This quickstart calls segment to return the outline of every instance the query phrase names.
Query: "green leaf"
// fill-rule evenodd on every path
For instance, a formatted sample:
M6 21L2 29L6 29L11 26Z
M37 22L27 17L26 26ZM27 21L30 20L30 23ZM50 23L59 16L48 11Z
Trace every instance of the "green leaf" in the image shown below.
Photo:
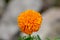
M24 40L33 40L33 38L32 37L28 37Z
M33 39L30 34L25 40L33 40Z
M17 39L20 40L41 40L39 36L40 35L34 36L28 35L30 36L26 36L22 37L21 36Z
M37 35L38 40L40 40L42 39L38 36L40 35Z

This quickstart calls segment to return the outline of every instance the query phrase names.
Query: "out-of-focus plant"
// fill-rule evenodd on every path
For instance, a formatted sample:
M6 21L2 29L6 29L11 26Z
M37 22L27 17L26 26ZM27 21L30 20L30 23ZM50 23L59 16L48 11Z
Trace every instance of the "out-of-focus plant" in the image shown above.
M39 36L39 35L35 36L27 36L21 37L21 36L17 39L20 40L41 40Z
M33 10L28 10L26 11L25 11L19 14L18 18L17 22L18 20L18 26L21 31L22 32L26 33L28 36L21 37L21 36L17 39L19 40L41 40L39 36L40 35L35 36L31 36L33 32L37 32L41 26L42 21L42 17L40 13Z
M59 40L60 40L60 37L57 37L52 40ZM46 40L51 40L50 38L46 38Z
M55 0L55 6L59 6L60 8L60 0Z

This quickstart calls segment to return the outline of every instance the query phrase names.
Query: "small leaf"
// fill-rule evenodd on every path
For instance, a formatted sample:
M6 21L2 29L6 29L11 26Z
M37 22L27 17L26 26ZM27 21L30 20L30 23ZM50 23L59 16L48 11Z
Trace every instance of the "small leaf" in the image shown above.
M38 36L40 35L37 35L38 40L40 40L42 39Z
M29 37L24 40L34 40L30 37Z

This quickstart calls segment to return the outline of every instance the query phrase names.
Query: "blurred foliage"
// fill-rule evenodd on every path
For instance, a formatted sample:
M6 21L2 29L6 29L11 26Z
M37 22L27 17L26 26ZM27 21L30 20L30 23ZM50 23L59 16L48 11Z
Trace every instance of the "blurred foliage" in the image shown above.
M60 6L60 0L55 0L55 6Z
M56 38L53 39L55 40L60 40L60 37L56 37ZM50 38L46 38L46 40L52 40Z
M18 40L41 40L38 34L37 36L33 35L35 36L25 36L23 37L19 36ZM56 38L53 39L55 40L60 40L60 37L56 37ZM46 40L51 40L51 39L47 37Z
M39 36L39 35L35 36L27 36L21 37L21 36L17 39L20 40L41 40Z

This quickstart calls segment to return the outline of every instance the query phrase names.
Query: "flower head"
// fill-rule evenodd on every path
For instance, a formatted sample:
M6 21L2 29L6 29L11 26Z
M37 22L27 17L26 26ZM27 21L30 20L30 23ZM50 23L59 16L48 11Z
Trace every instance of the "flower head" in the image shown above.
M20 15L18 17L18 25L22 32L26 33L27 34L32 34L34 32L38 31L40 27L42 22L42 18L41 14L33 10L27 10L27 11L20 13Z

